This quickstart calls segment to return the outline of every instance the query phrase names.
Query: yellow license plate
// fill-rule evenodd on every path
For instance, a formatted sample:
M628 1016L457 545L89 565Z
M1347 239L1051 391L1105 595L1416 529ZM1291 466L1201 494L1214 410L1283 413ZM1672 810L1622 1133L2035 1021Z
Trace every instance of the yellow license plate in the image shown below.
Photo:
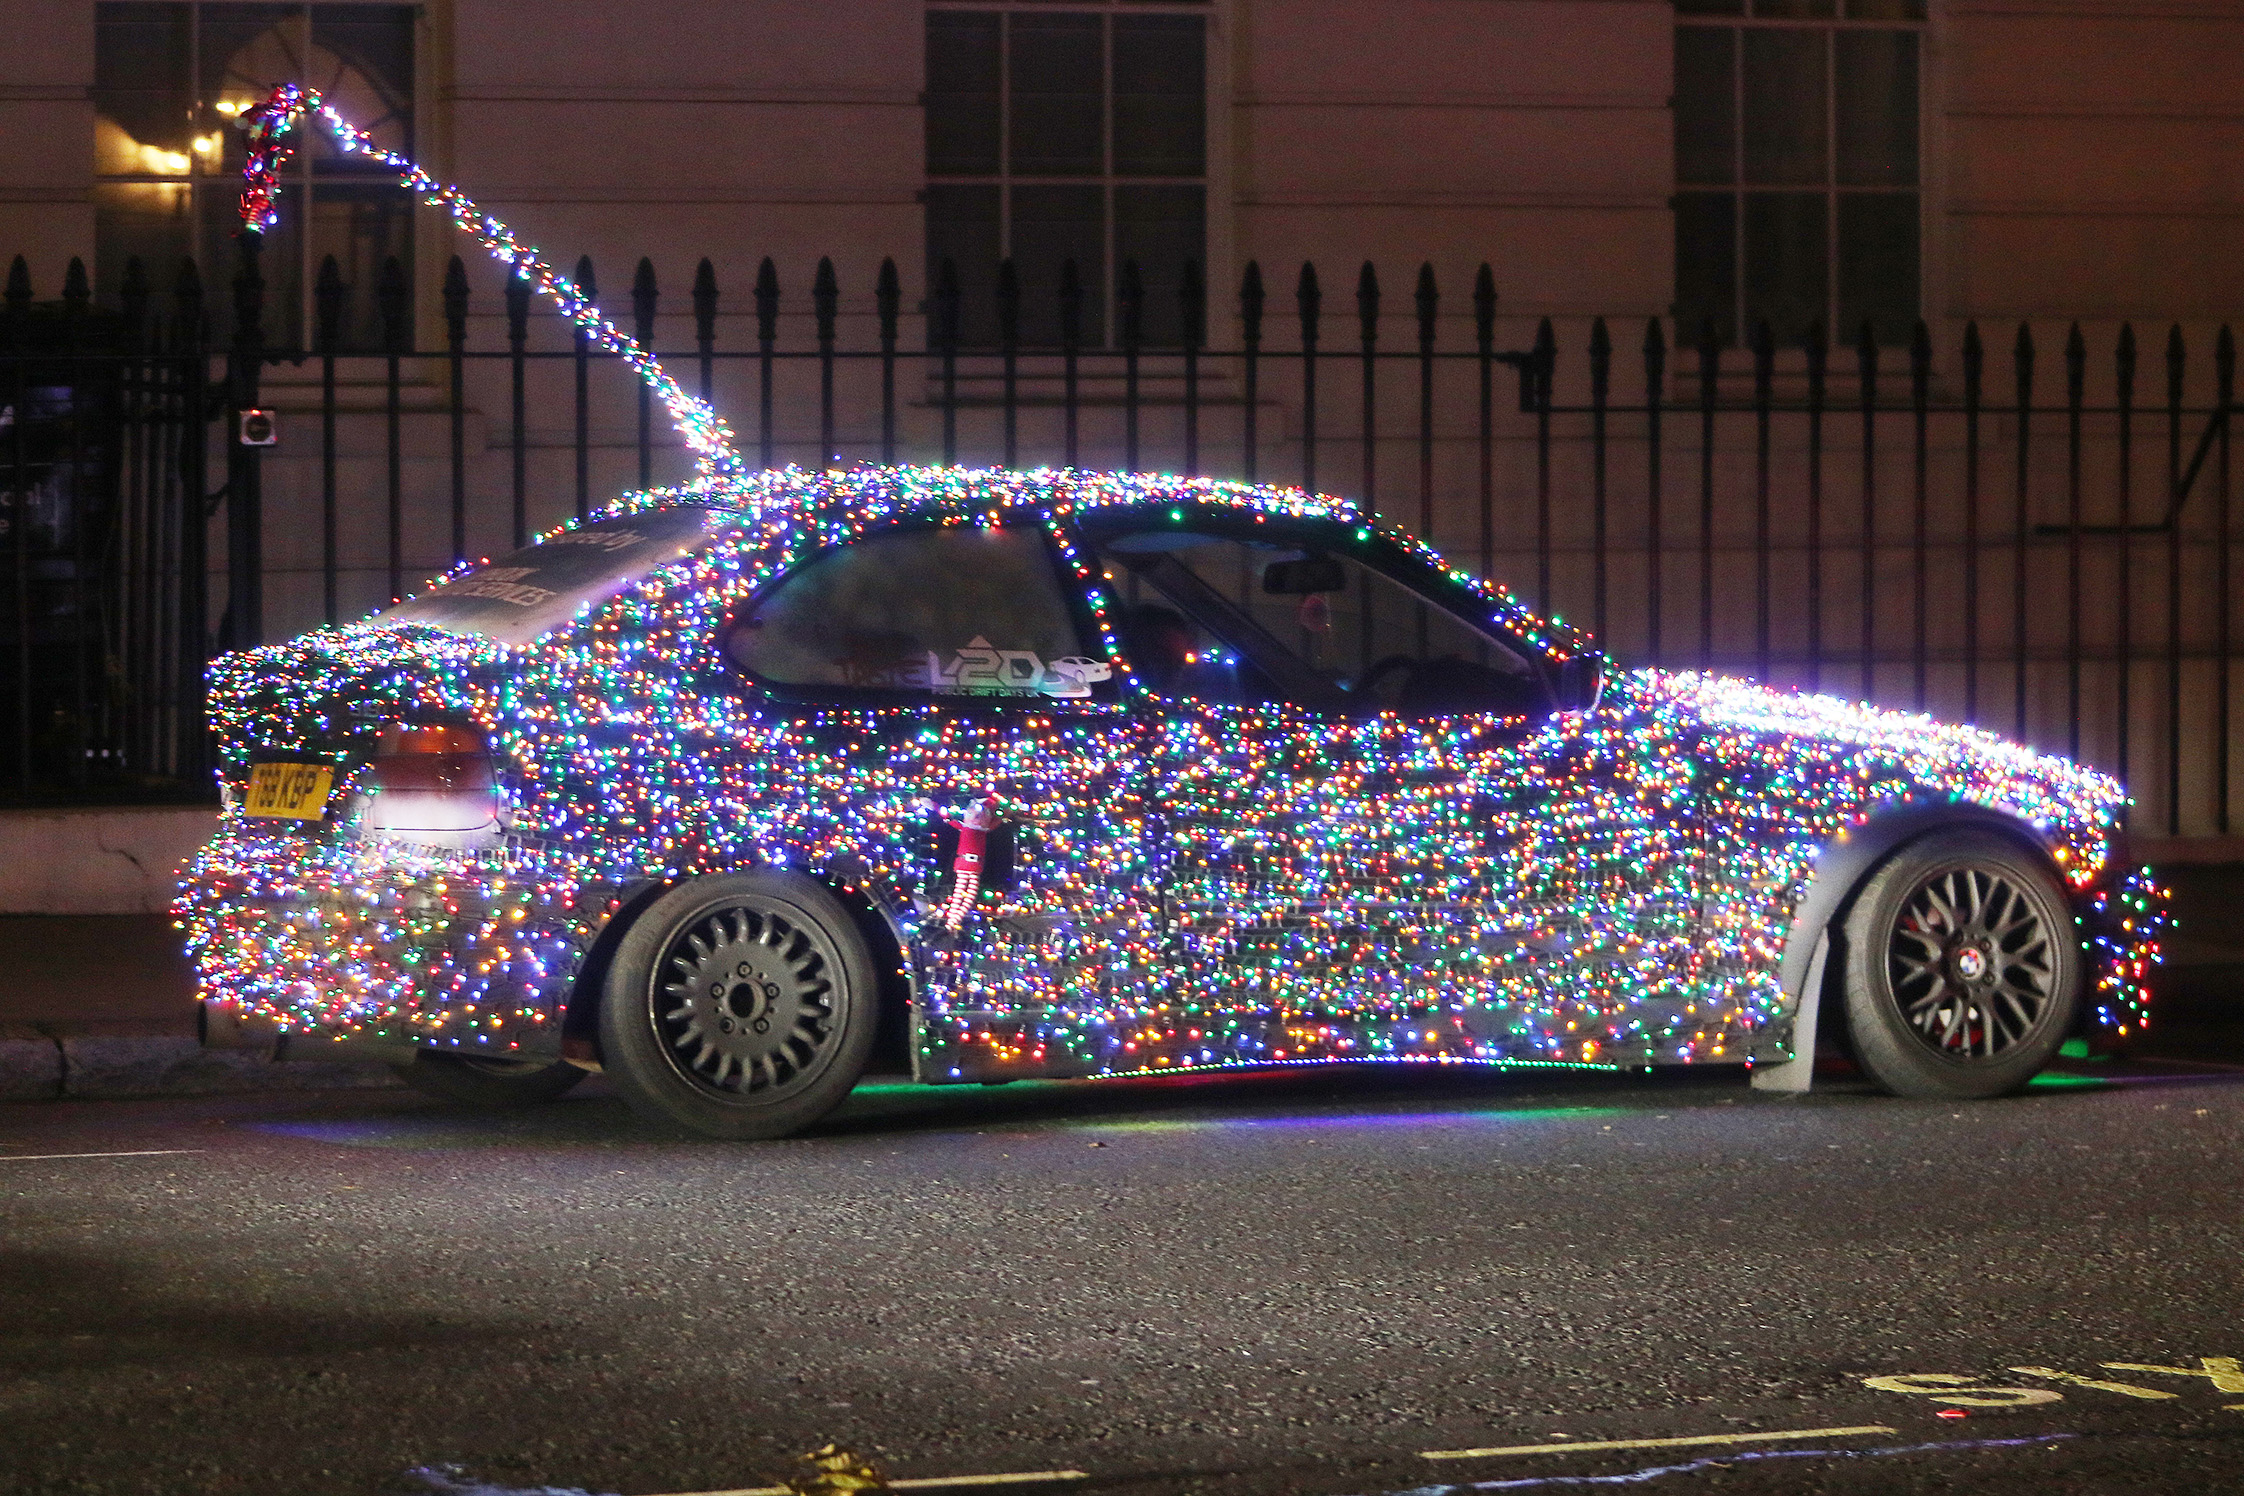
M322 818L333 779L332 766L288 763L265 763L252 765L245 803L246 812L252 816L317 820Z

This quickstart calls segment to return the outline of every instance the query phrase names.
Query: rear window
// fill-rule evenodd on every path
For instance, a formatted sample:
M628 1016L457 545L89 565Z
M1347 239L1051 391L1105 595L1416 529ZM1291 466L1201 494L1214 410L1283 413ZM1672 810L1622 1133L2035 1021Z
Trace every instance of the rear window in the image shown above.
M479 566L382 612L378 621L425 623L456 632L477 634L511 646L530 641L570 621L585 607L608 599L668 563L691 554L709 542L719 527L718 512L696 506L675 506L582 526Z

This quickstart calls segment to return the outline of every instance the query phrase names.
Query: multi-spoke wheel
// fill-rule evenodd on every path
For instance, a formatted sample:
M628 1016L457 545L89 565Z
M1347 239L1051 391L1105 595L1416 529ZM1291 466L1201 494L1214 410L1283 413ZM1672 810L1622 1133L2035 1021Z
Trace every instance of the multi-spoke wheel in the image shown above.
M626 931L609 971L600 1013L605 1067L628 1103L652 1120L717 1137L742 1139L778 1136L805 1126L843 1099L862 1071L875 1029L876 986L871 959L847 911L829 891L799 874L762 870L691 880L657 899Z
M1899 851L1863 885L1845 926L1848 1019L1857 1055L1874 1080L1899 1095L1946 1098L1991 1096L2017 1088L2045 1065L2062 1043L2076 1012L2083 968L2080 944L2062 889L2046 866L2015 843L1988 830L1960 829L1923 838Z
M391 1068L409 1085L427 1095L456 1104L485 1109L510 1109L536 1104L561 1095L583 1080L586 1071L562 1062L517 1061L467 1054L420 1050L408 1061L393 1062Z

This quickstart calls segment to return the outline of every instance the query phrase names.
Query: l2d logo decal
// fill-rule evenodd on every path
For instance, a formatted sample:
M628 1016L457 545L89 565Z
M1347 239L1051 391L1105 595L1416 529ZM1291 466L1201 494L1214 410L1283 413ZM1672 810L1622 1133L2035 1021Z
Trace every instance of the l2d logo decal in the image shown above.
M1019 696L1036 695L1067 698L1089 697L1093 683L1108 679L1113 674L1109 663L1080 656L1067 656L1046 663L1035 651L997 648L979 634L944 664L938 651L927 651L922 661L906 666L901 683L946 694Z

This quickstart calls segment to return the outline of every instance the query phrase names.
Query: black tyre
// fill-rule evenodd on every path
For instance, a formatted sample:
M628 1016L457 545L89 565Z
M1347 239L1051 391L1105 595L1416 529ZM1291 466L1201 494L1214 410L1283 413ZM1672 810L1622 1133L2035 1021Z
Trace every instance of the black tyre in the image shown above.
M2050 1061L2072 1028L2085 976L2081 946L2063 889L2043 859L1995 832L1959 827L1903 846L1864 883L1845 922L1846 1012L1856 1057L1873 1080L1897 1096L1945 1099L1985 1098L2017 1090Z
M506 1060L467 1054L418 1051L410 1061L394 1062L391 1067L407 1084L431 1097L465 1106L491 1110L518 1108L544 1102L564 1094L584 1078L585 1071L569 1064Z
M800 1129L827 1113L848 1094L866 1065L877 1022L878 984L872 958L845 906L827 889L800 875L772 869L694 879L660 896L625 931L609 970L601 1002L600 1027L606 1074L629 1104L647 1120L711 1137L739 1140L777 1137Z

